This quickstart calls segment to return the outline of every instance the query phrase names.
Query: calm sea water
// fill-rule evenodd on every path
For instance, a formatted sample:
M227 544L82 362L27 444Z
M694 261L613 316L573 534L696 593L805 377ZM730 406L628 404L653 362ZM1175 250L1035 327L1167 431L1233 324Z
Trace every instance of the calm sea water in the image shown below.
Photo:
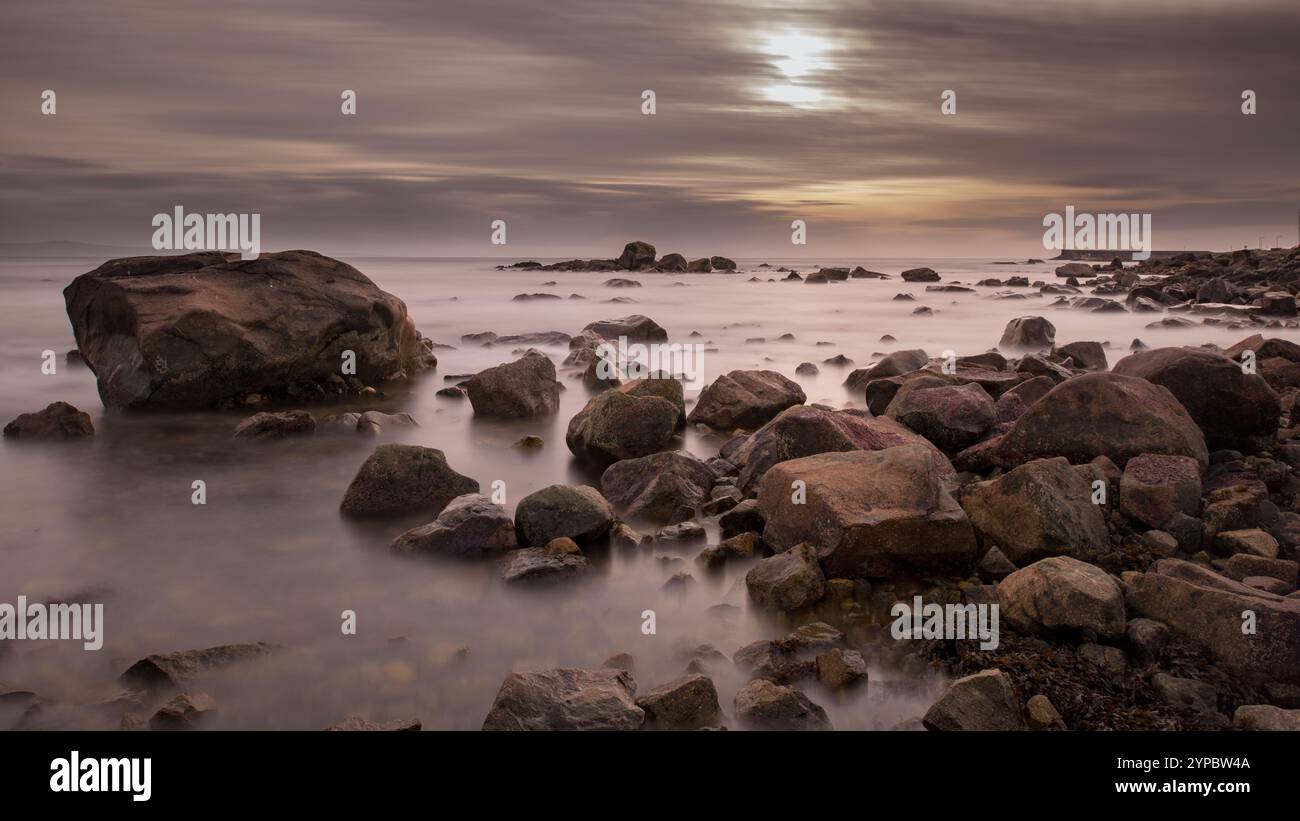
M74 345L60 289L103 260L0 258L0 422L63 399L90 413L98 432L90 443L0 443L0 601L14 603L17 596L100 602L105 606L105 647L86 653L75 641L0 644L0 684L35 691L51 703L34 719L42 727L112 726L112 720L81 705L114 695L116 675L144 654L264 640L283 646L277 654L203 683L219 704L214 727L320 728L355 712L377 720L418 716L428 728L477 729L508 671L543 666L598 666L614 652L632 653L642 691L681 674L690 648L709 643L728 655L752 639L782 636L789 628L747 608L741 567L715 579L700 574L684 596L661 589L672 573L693 570L694 547L682 552L613 552L586 579L553 591L523 591L501 587L490 564L450 563L391 555L390 539L428 516L357 524L337 512L342 493L377 440L323 435L269 443L234 442L230 435L240 413L105 415L88 369L62 366L62 354ZM993 287L976 294L931 293L901 281L856 280L825 286L766 281L782 263L806 273L817 268L806 261L744 260L737 275L633 275L641 289L604 289L605 274L494 270L495 261L349 259L382 287L403 299L424 335L457 348L437 351L439 368L374 400L339 403L320 413L373 408L412 413L420 427L386 433L382 439L441 448L453 467L488 486L505 479L510 504L549 483L599 483L573 462L562 438L568 421L589 397L580 382L566 378L558 416L519 423L474 419L469 404L434 396L448 374L467 374L511 359L511 348L462 345L460 335L492 329L499 334L557 330L574 334L592 320L642 313L654 318L680 343L694 330L713 348L704 361L706 380L736 368L772 368L802 383L810 401L845 406L855 401L840 384L849 369L819 363L841 352L864 366L878 353L911 347L973 355L995 346L1007 319L1043 313L1057 326L1057 341L1109 340L1112 365L1136 336L1151 344L1231 344L1246 334L1225 329L1145 330L1150 314L1104 314L1045 308L1054 298L992 300ZM844 698L807 686L838 728L888 728L925 710L944 682L929 673L881 667L864 693ZM1053 265L993 265L987 260L819 260L887 272L929 264L950 283L1021 274L1050 280ZM726 664L711 669L727 713L741 678ZM702 456L714 455L720 441L688 431L679 445ZM526 433L543 437L546 447L533 453L510 447ZM549 291L567 299L514 303L512 295ZM39 372L44 349L59 352L58 374ZM343 610L357 612L358 636L341 635ZM190 504L191 482L207 482L207 506ZM641 612L657 612L657 635L641 634ZM794 368L806 360L820 364L820 376L796 378ZM632 297L634 305L602 304L612 297ZM913 316L917 305L932 306L934 316ZM917 302L892 301L895 293L913 293ZM568 351L553 347L557 364Z

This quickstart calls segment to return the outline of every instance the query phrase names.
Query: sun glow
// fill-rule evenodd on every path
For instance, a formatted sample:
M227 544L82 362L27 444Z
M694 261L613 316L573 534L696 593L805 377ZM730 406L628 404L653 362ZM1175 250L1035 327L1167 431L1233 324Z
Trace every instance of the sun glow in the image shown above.
M761 91L768 100L798 107L815 107L824 102L825 94L810 81L818 73L834 68L827 56L834 46L825 38L801 32L789 31L779 34L768 35L763 41L762 51L787 82L764 85Z

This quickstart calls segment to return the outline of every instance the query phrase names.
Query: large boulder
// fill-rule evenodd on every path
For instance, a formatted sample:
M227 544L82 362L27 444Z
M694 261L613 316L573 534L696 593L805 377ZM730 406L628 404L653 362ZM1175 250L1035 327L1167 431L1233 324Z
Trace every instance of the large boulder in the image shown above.
M1207 351L1171 347L1136 352L1118 362L1113 369L1115 373L1142 378L1168 389L1186 409L1199 426L1210 449L1233 449L1250 452L1268 448L1275 442L1281 409L1278 396L1259 374L1244 374L1240 363Z
M1146 453L1182 455L1193 458L1202 466L1208 465L1208 453L1202 432L1178 400L1165 388L1139 378L1107 372L1079 375L1060 384L1027 409L1000 442L992 458L1006 468L1037 458L1063 456L1076 465L1104 455L1122 467L1131 457Z
M623 318L594 321L583 328L584 332L589 331L616 344L621 337L630 343L665 342L668 338L667 332L653 320L642 315L631 315Z
M639 458L621 460L609 466L601 476L601 488L604 495L614 506L617 512L629 520L649 522L658 525L678 523L692 519L698 506L707 499L716 475L710 466L688 452L663 452Z
M1026 729L1014 686L1009 676L997 669L990 669L959 679L953 683L926 713L922 720L923 725L930 731L1009 731Z
M459 557L475 557L493 554L516 547L514 523L502 506L491 501L488 497L476 493L462 495L451 500L433 522L404 532L393 541L392 548L398 552L410 552Z
M585 485L573 486L556 484L536 491L522 498L516 508L515 519L516 535L521 545L543 546L560 537L567 537L580 544L593 542L606 535L614 523L614 510L608 501L594 488Z
M1096 558L1109 543L1106 522L1099 506L1092 503L1092 489L1089 483L1062 458L1033 460L997 478L968 486L961 495L960 502L972 524L986 542L996 544L1015 565L1022 565L1049 556L1066 555L1087 559Z
M973 383L912 390L892 402L886 413L946 451L957 451L976 443L996 423L996 410L993 400L983 388Z
M1102 638L1117 639L1126 633L1124 593L1118 581L1100 568L1067 556L1055 556L1034 563L1008 575L996 588L1002 618L1014 629L1029 634L1065 632L1070 633L1090 632Z
M1056 353L1070 357L1076 367L1090 371L1105 371L1108 367L1108 362L1104 348L1101 343L1094 341L1077 341L1060 346L1055 349Z
M903 271L900 275L903 280L907 282L936 282L940 281L940 275L932 269L927 267L921 267Z
M402 301L383 291L352 266L310 251L288 251L246 260L221 252L116 259L74 279L63 294L80 355L96 375L100 397L108 408L194 409L211 407L250 394L324 396L323 386L344 384L340 371L346 350L355 353L356 378L366 385L406 376L435 363L426 340L421 339Z
M1051 322L1041 316L1025 316L1010 320L1005 327L1004 332L998 344L999 348L1018 350L1049 350L1054 346L1056 329Z
M806 395L800 386L777 372L768 370L746 371L737 370L720 377L701 391L696 403L686 419L691 423L703 423L716 430L729 431L738 428L755 429L765 424L786 408L805 403Z
M618 268L629 270L635 270L643 266L649 266L655 264L656 252L655 246L641 241L634 241L626 244L622 253L616 262Z
M476 374L463 384L476 415L506 418L527 418L555 413L558 409L560 385L556 379L556 369L550 358L538 352L531 351L515 361L489 368Z
M1127 573L1124 577L1126 602L1130 614L1149 618L1166 623L1175 636L1207 651L1222 665L1250 678L1300 683L1300 600L1262 591L1232 580L1200 565L1176 559L1160 559L1145 573Z
M926 439L893 419L873 416L861 410L835 410L815 405L798 405L787 409L745 439L743 444L731 455L730 460L741 467L738 484L746 492L756 488L758 482L773 465L789 460L829 452L860 450L874 451L905 444L918 444L933 447Z
M556 730L637 730L645 721L644 711L633 700L636 687L630 672L614 669L583 670L579 669L552 669L537 671L512 673L506 677L481 728L487 731Z
M815 547L828 576L890 577L896 574L964 575L972 569L976 551L975 534L963 510L950 495L950 463L932 448L912 443L880 450L827 453L782 462L768 470L759 485L758 502L765 521L763 540L779 553L806 541Z
M21 439L70 439L94 435L94 429L90 416L69 403L58 401L50 404L41 411L21 414L4 426L3 437Z
M1071 262L1060 266L1055 269L1056 276L1061 277L1093 277L1095 273L1091 266L1086 263L1078 262Z
M641 385L662 381L677 386L680 396L680 383L675 380L637 380L597 395L571 419L566 435L566 443L572 453L581 458L600 463L645 456L662 450L674 436L682 411L670 400L646 391Z
M361 466L347 490L341 504L341 510L345 513L360 515L380 515L422 510L438 513L452 500L465 494L478 493L480 486L476 480L458 473L449 466L442 451L414 445L385 444L379 446Z

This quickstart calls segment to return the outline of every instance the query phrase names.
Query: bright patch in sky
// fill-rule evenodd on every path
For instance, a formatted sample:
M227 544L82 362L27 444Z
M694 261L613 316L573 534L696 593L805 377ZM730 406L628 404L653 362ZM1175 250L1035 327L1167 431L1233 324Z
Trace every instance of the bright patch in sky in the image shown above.
M768 100L801 107L815 106L823 101L823 92L814 86L808 84L806 78L818 71L824 71L834 67L825 56L833 47L826 38L799 32L786 32L765 37L762 51L771 58L772 64L789 82L767 85L761 90Z

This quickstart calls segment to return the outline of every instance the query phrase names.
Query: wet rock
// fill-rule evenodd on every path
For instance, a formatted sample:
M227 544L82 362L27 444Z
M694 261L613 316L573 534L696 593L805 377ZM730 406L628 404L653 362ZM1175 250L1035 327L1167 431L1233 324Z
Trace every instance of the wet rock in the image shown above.
M381 290L353 267L310 251L288 251L245 261L221 252L115 259L74 280L63 293L82 357L97 375L100 395L107 407L185 409L210 407L248 394L293 393L298 386L327 384L334 377L344 351L354 352L358 379L367 385L404 376L435 364L430 342L420 337L400 300ZM318 389L298 392L303 396L325 395Z
M1284 709L1270 705L1243 705L1238 707L1233 716L1233 727L1238 730L1255 731L1300 731L1300 709Z
M983 388L973 383L914 390L890 404L888 414L946 451L956 451L975 444L996 422L996 412L993 400Z
M1279 398L1260 375L1243 373L1240 363L1207 351L1178 348L1161 348L1135 353L1119 361L1114 368L1115 373L1142 378L1168 389L1185 408L1201 429L1209 449L1231 448L1251 453L1270 447L1276 439L1280 409Z
M646 456L661 450L672 440L682 415L682 408L669 399L652 392L656 383L675 384L680 402L681 384L675 380L648 379L630 382L596 396L570 421L566 435L566 445L577 456L600 464Z
M796 374L807 376L815 376L820 372L818 367L814 364L809 362L804 362L797 366L795 370Z
M614 545L626 548L636 548L651 544L653 540L651 536L639 532L624 523L617 523L611 530L610 540Z
M1071 357L1076 367L1089 371L1105 371L1108 367L1108 363L1104 348L1100 343L1093 341L1079 341L1066 344L1055 349L1058 354Z
M1300 682L1300 600L1285 598L1254 589L1193 563L1175 559L1160 559L1146 573L1125 573L1125 600L1130 613L1163 622L1176 637L1208 652L1222 665L1242 675L1295 683ZM1256 630L1252 636L1242 633L1243 611L1254 612Z
M442 451L413 445L385 444L379 446L362 465L346 491L341 506L342 512L357 515L379 515L427 509L437 515L454 497L479 492L479 482L460 474L449 466Z
M688 416L688 422L705 424L716 430L727 431L739 428L752 429L758 428L787 408L804 403L806 396L799 385L774 371L743 371L737 370L720 377L701 392L696 404Z
M553 414L558 410L560 386L557 381L554 363L547 357L539 353L529 353L516 360L481 371L463 385L476 415L506 418L525 418Z
M860 450L873 451L905 444L917 444L933 449L929 441L893 419L872 416L859 410L833 410L820 406L799 406L786 409L743 441L731 456L732 460L741 467L737 485L746 492L753 490L769 469L777 463L822 453Z
M216 709L216 700L205 692L179 693L161 707L152 717L149 722L149 728L155 731L198 730Z
M756 499L747 499L721 516L718 523L721 533L724 538L747 532L761 533L765 525L765 521Z
M1120 481L1120 510L1129 517L1154 528L1159 528L1177 512L1191 517L1197 514L1200 506L1201 482L1199 466L1193 458L1182 456L1144 454L1128 460Z
M640 241L634 241L626 244L622 253L618 258L616 262L618 268L626 270L636 270L641 267L653 265L656 257L656 250L654 246L648 243Z
M1118 582L1102 569L1066 556L1057 556L1036 562L1006 577L998 586L998 597L1002 618L1013 628L1026 633L1045 633L1090 631L1104 638L1118 638L1124 635L1127 624L1125 616L1124 594Z
M351 715L342 720L325 728L326 731L339 731L350 732L365 731L370 732L419 731L423 728L419 719L403 719L380 722L372 721L358 715Z
M590 331L606 340L616 342L621 338L626 338L627 342L647 343L652 342L666 342L668 338L667 331L651 319L642 315L631 315L623 318L596 321L585 326L584 331Z
M237 426L233 434L235 438L263 439L282 438L296 434L314 433L316 429L316 422L311 413L304 409L284 412L260 412L244 419Z
M404 532L393 541L392 549L399 552L411 552L460 557L476 557L513 549L517 546L513 521L501 505L493 503L488 497L476 493L459 496L452 499L433 522Z
M862 390L872 381L901 375L912 372L924 367L928 361L928 354L922 349L909 349L888 354L874 365L868 368L853 370L845 380L844 385L854 391Z
M654 535L654 541L658 543L673 543L690 544L707 540L707 532L702 525L693 521L687 521L660 528Z
M528 435L520 439L513 443L512 447L517 449L528 450L536 450L544 447L544 440L540 437L533 435Z
M499 561L500 578L507 583L529 583L552 582L583 575L588 570L588 561L579 553L575 553L576 543L567 539L555 539L540 547L526 548L508 551Z
M810 545L804 544L758 562L746 575L745 582L751 599L758 605L784 611L798 610L809 606L821 599L825 589L825 580L818 562L816 553Z
M903 271L900 275L903 280L907 282L938 282L941 278L939 274L932 269L927 267L922 267Z
M998 478L968 486L958 500L976 531L988 542L996 543L1011 562L1021 566L1045 557L1063 555L1092 560L1109 544L1106 523L1100 508L1092 503L1092 488L1063 458L1029 461Z
M150 655L138 661L120 675L119 679L124 685L150 690L165 688L182 688L208 672L264 655L276 649L273 645L261 642L253 644L241 644L225 645L202 649Z
M356 431L362 433L376 435L393 428L406 427L418 427L418 422L408 413L401 413L391 414L373 410L368 410L361 414L357 420Z
M1208 455L1202 431L1167 389L1138 378L1111 373L1088 373L1063 382L1034 404L1014 424L994 453L999 464L1008 467L1036 458L1063 456L1073 463L1087 462L1103 454L1122 466L1132 457L1146 453L1190 456L1203 466L1208 464Z
M614 522L614 510L608 501L594 488L584 485L572 486L556 484L536 491L523 498L516 507L515 522L517 537L522 545L544 545L558 537L565 536L581 544L591 543L608 533Z
M1216 689L1211 685L1192 679L1176 677L1159 671L1152 676L1151 683L1158 697L1172 706L1197 712L1217 712L1218 695Z
M866 685L868 680L868 668L865 660L859 651L834 648L816 656L816 666L818 679L823 686L833 690Z
M906 572L961 575L972 570L976 553L975 535L965 514L950 494L946 479L952 466L931 448L911 443L878 451L827 453L779 463L768 471L758 486L759 508L765 518L764 541L779 553L805 541L814 545L828 575L883 577ZM794 481L803 481L802 494L798 494Z
M737 265L732 259L716 255L709 258L710 264L714 270L723 271L732 271L736 270Z
M715 546L707 548L698 555L695 561L703 567L715 570L722 567L729 561L752 558L756 553L759 543L759 538L757 534L752 532L744 532L725 539Z
M658 525L682 522L694 517L696 508L705 500L716 476L712 468L688 452L665 452L616 462L605 470L601 478L601 489L616 511L630 520L644 520Z
M1055 327L1051 322L1041 316L1026 316L1010 320L1006 326L997 347L1012 350L1049 350L1055 345Z
M757 730L798 731L824 731L833 729L825 711L806 697L803 693L791 687L775 684L764 679L755 679L742 687L736 694L734 704L737 721L746 728Z
M990 669L959 679L953 683L926 713L922 720L926 729L933 731L996 731L1025 730L1025 725L1013 684L1009 676L997 669Z
M635 683L628 671L611 669L589 670L561 669L513 673L506 677L483 724L484 731L523 730L637 730L645 721L644 711L634 703Z
M94 435L94 429L90 416L68 403L59 401L50 404L41 411L22 414L6 424L3 430L3 437L22 439L68 439Z
M1055 271L1056 276L1065 278L1072 277L1091 277L1095 275L1090 265L1080 262L1070 262L1057 267Z
M711 679L704 674L690 674L659 686L636 699L636 705L644 711L647 729L674 731L685 731L719 727L722 715L716 690Z

